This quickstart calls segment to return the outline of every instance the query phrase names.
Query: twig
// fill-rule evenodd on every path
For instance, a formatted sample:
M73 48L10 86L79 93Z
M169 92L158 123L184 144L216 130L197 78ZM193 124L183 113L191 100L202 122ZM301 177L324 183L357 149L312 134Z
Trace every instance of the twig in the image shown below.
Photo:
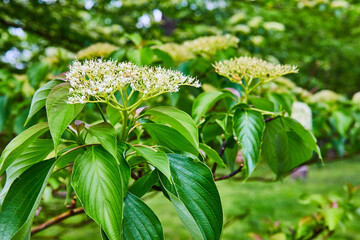
M243 165L240 166L240 167L231 173L227 175L217 178L216 178L213 180L218 181L230 178L237 174L238 173L242 171Z
M274 120L280 116L274 116L276 117L272 116L264 120L266 122L264 123L269 122L273 120Z
M80 208L78 208L70 210L59 215L45 222L38 226L34 227L31 231L31 235L33 235L36 233L46 229L51 226L57 223L61 222L66 219L72 216L73 216L84 213L84 208L82 207Z
M226 146L226 142L225 138L221 139L223 140L221 147L218 153L221 158L224 153ZM213 177L215 178L215 174L217 167L217 163L215 162L212 168Z
M131 172L131 176L134 180L138 180L140 178L133 172Z

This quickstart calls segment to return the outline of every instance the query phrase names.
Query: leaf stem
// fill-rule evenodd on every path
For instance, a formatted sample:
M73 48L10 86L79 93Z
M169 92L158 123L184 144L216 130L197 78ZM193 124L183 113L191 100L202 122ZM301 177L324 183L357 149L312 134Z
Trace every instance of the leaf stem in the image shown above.
M95 103L97 107L100 112L102 118L104 122L108 122L107 121L103 112L99 104L98 103L97 101L96 103Z

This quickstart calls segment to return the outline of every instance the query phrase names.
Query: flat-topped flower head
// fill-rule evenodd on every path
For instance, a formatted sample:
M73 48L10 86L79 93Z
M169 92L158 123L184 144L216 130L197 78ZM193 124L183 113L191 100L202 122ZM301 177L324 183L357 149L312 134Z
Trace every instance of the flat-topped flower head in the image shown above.
M84 49L79 51L76 55L77 59L81 59L79 60L85 59L89 59L103 57L107 57L116 50L119 48L117 46L107 43L96 43Z
M125 92L129 86L134 91L140 92L140 98L147 99L166 92L177 92L182 84L196 87L200 87L199 81L194 78L186 76L180 72L158 67L139 67L129 62L104 61L100 58L95 60L87 60L82 63L78 61L74 61L72 66L69 67L69 71L66 75L67 80L70 84L68 104L92 102L112 102L114 105L114 95L116 91Z
M213 36L201 37L194 40L184 42L184 47L190 51L194 53L207 56L211 56L215 55L218 51L226 49L230 47L236 47L239 41L239 39L238 38L231 35L219 35L217 36Z
M105 61L101 59L95 60L87 60L82 63L78 61L74 61L72 66L69 67L69 71L66 75L66 79L70 84L70 96L68 99L68 103L84 103L89 101L91 96L98 100L105 99L110 95L123 88L128 84L130 84L131 80L137 75L138 67L129 62L123 63L118 63L115 61Z
M159 94L167 92L178 92L180 86L185 85L196 87L200 87L201 85L199 81L195 78L183 75L181 72L163 68L161 67L141 67L138 73L137 79L130 84L131 88L142 93L146 99Z
M298 71L297 66L275 64L268 62L258 58L252 57L240 57L215 63L215 70L218 74L226 77L233 82L241 83L244 78L246 82L247 81L253 79L259 79L260 82L265 82L272 79L277 78L290 73L297 73Z

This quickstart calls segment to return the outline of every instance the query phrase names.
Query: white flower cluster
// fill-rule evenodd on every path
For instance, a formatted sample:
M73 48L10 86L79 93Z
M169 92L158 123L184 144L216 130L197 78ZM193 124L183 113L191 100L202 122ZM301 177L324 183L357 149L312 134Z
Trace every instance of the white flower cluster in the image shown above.
M198 80L192 77L184 76L181 72L169 70L159 67L139 67L129 62L105 61L101 59L95 60L87 60L82 63L78 61L74 61L72 66L69 67L69 71L66 75L67 80L70 84L68 102L69 104L89 102L92 96L95 100L93 101L104 102L108 102L112 95L117 91L125 90L129 86L134 90L141 92L144 98L147 99L153 96L166 92L177 92L180 85L187 85L197 87L201 86Z
M79 51L76 55L77 59L90 59L98 57L106 57L110 56L111 53L118 49L116 46L108 43L96 43L84 49Z
M260 81L264 81L282 76L291 73L297 73L298 71L297 66L274 64L255 57L240 57L238 58L234 58L229 60L225 60L220 62L216 62L214 67L217 73L228 78L234 82L241 83L243 78L248 79L259 79Z
M178 92L181 85L187 85L195 87L201 87L200 83L197 79L184 75L180 72L167 69L160 67L143 67L139 69L136 79L132 79L130 84L131 88L142 93L146 99L156 95L166 92Z
M283 31L285 30L285 26L281 23L277 22L267 22L263 23L263 25L266 30L277 31Z
M352 98L353 103L358 104L360 104L360 92L358 92L354 94Z
M311 109L306 103L300 102L294 102L292 106L292 110L291 117L292 118L296 120L301 124L303 125L305 129L310 130L312 130L312 113Z
M334 102L339 101L344 99L343 96L340 95L333 91L329 90L323 90L316 93L310 97L309 102L313 103L326 102Z

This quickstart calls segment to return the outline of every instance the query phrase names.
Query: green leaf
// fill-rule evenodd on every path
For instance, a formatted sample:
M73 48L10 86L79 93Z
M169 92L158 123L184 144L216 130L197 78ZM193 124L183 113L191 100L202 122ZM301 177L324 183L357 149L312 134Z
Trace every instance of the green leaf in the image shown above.
M285 233L277 233L275 234L270 236L269 240L286 240L287 238Z
M295 120L287 117L279 117L267 123L264 133L262 148L262 157L266 160L273 171L279 176L290 171L294 168L307 161L312 157L313 151L317 152L320 157L318 148L315 137L299 123Z
M218 101L226 97L231 97L231 94L226 92L217 91L214 91L210 92L204 92L199 95L195 100L193 104L192 112L192 116L196 124L199 125L201 121L201 119L212 106Z
M0 132L2 132L4 128L6 122L8 118L9 113L8 108L9 110L9 100L8 96L0 96Z
M322 212L323 213L326 226L328 226L329 230L331 231L335 230L336 227L341 220L344 215L344 209L338 208L325 208L327 209L323 209Z
M131 48L127 50L126 55L129 60L130 61L137 65L141 65L141 58L140 51L137 49Z
M126 197L124 203L124 210L123 233L123 238L126 240L160 240L164 239L162 226L159 220L155 214L150 207L145 204L142 200L129 192Z
M225 164L217 152L213 149L207 145L202 143L200 144L200 148L203 152L204 151L208 158L215 162L220 166L224 168L227 166Z
M119 240L121 239L121 230L123 211L123 187L123 180L121 174L122 165L118 165L115 158L103 148L100 146L89 146L84 154L79 156L75 161L72 178L72 185L77 196L81 202L87 215L103 228L106 234L110 239Z
M27 124L30 120L41 108L45 106L46 99L50 92L54 87L62 82L64 82L60 80L53 80L48 82L37 90L34 94L31 104L29 113L26 120L24 125L28 125Z
M160 171L168 178L170 179L171 177L170 169L169 160L166 154L163 152L159 150L155 151L147 147L138 146L136 147L131 146L131 149L135 150L138 154L144 157L149 163L155 167Z
M131 33L133 34L126 34L125 37L132 41L135 45L139 46L141 44L142 38L140 34L136 33Z
M274 112L274 103L268 100L268 99L257 97L249 97L250 102L257 108L263 110L272 112L273 110Z
M168 180L162 175L160 174L161 183L166 190L174 206L185 226L192 235L194 239L220 239L223 221L223 215L220 197L211 172L207 166L198 160L183 155L175 154L168 154L169 157L173 184L170 184Z
M92 135L95 136L103 147L117 159L117 134L114 128L111 124L104 122L97 124L85 129Z
M27 71L27 75L31 86L36 89L39 85L42 80L44 80L48 72L48 65L45 63L41 62L37 62L37 63L32 64Z
M131 168L129 164L126 160L126 151L127 151L129 147L128 146L125 142L118 142L117 147L118 152L117 159L119 160L120 164L120 169L122 185L123 186L122 189L123 196L125 196L128 190L128 187L131 174Z
M4 187L1 191L0 196L0 203L2 202L7 193L10 188L11 184L25 171L33 165L45 159L53 149L53 144L51 139L37 139L18 157L16 159L6 170L6 181Z
M39 162L28 169L17 178L11 186L8 193L5 198L0 213L0 239L11 239L19 230L23 225L31 222L35 214L41 199L41 196L47 184L47 182L50 176L56 159L51 159L51 160Z
M59 168L65 167L68 164L75 161L76 157L79 155L83 154L85 150L85 148L81 147L78 146L78 144L74 144L60 151L64 151L66 152L62 153L60 157L58 157L58 159L56 163L56 167Z
M145 66L151 64L154 57L154 54L152 49L147 47L144 47L140 49L140 65Z
M152 49L154 54L160 59L165 67L170 67L174 65L174 62L171 56L171 55L166 52L159 49L155 49L157 48L153 49Z
M121 48L117 50L112 53L109 58L114 60L121 61L125 55L126 51L124 48Z
M55 154L57 154L57 148L59 144L61 136L67 127L73 120L81 111L84 105L85 104L67 104L68 97L70 85L68 83L64 83L56 86L52 89L49 95L46 100L46 104L47 116L49 124L50 132L54 142Z
M139 197L141 197L147 193L152 187L152 186L158 182L158 176L157 171L152 171L139 179L129 188L129 192L130 192L136 196Z
M198 155L199 153L198 148L194 147L191 142L190 142L180 133L176 130L172 128L165 125L152 123L145 123L147 124L142 124L145 129L150 135L153 140L159 144L167 147L173 150L183 151L191 153L194 155Z
M222 159L224 159L226 164L231 172L235 170L235 165L239 150L239 144L234 140L233 136L230 136L230 137L226 139L226 145L224 153L222 157Z
M106 109L106 113L109 118L111 124L114 126L118 123L122 116L121 115L119 110L110 106L111 105L107 105Z
M274 106L274 112L279 112L283 110L284 110L289 114L291 115L292 103L293 103L292 96L293 95L281 93L283 94L277 93L270 93L269 95L268 93L268 98L273 102Z
M331 117L330 120L330 121L337 131L343 136L347 136L347 131L350 127L353 121L353 119L350 112L346 113L347 112L343 111L338 110L333 112Z
M250 176L257 164L260 154L263 132L265 128L265 123L262 114L258 112L253 110L249 110L237 109L234 114L233 121L233 128L235 139L239 141L245 162L247 172L247 176Z
M199 147L198 136L198 130L196 125L192 118L186 113L173 107L163 106L165 107L158 107L151 109L146 112L146 115L151 115L155 117L154 121L158 123L161 122L169 124L173 128L183 135L193 146L197 148Z
M23 151L27 149L28 146L40 136L48 130L49 128L47 123L39 123L27 129L20 134L11 141L6 147L3 151L1 156L0 159L0 175L4 172L7 167L13 163L16 159Z

